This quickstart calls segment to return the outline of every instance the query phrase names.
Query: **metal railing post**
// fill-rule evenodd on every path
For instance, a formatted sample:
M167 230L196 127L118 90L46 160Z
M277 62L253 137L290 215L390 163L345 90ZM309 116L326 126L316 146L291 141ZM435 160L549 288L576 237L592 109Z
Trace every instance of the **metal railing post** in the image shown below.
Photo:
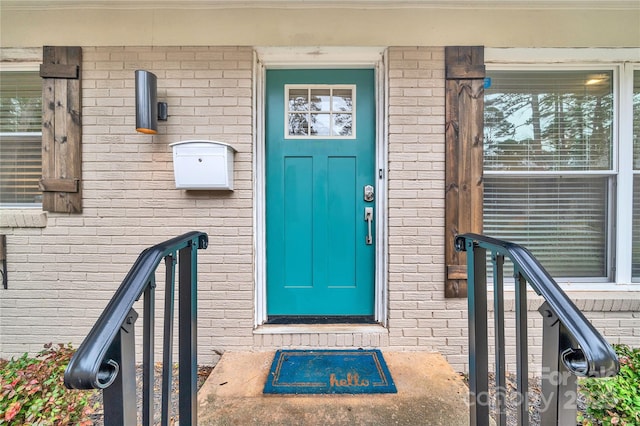
M563 346L563 340L569 338L569 334L545 301L538 310L543 318L542 386L542 405L540 409L541 426L551 426L569 424L575 424L577 410L575 402L577 397L577 377L568 371L561 358L561 353Z
M103 390L104 416L104 426L135 426L137 422L136 373L135 358L135 337L134 333L135 323L139 314L132 308L108 351L105 358L114 361L120 367L115 379L112 384Z
M195 425L197 421L197 400L196 396L197 388L197 279L197 244L195 240L179 251L179 364L179 406L180 424Z
M468 276L467 280L468 290L469 351L470 355L469 374L470 399L470 426L483 426L488 425L489 419L488 365L487 296L486 269L486 250L475 245L470 241L466 249L467 254Z
M560 383L560 387L558 397L558 410L557 425L563 425L565 424L570 425L576 421L577 413L577 375L571 374L562 360L562 354L558 366L558 379ZM561 346L563 341L569 340L573 340L564 324L559 323L559 339ZM566 347L575 347L578 346L574 343Z
M529 424L528 401L528 352L527 289L527 283L524 276L516 267L514 272L515 278L515 303L516 325L516 334L517 390L519 397L519 401L517 413L518 426L526 426Z
M153 420L154 406L153 402L154 394L154 348L155 344L154 340L155 318L155 278L153 277L150 282L144 293L143 322L143 367L142 376L143 384L142 425L149 426L153 424Z
M495 340L495 370L496 398L496 422L498 426L506 426L506 395L507 391L506 382L505 351L504 309L504 276L503 272L504 268L504 256L493 253L492 256L493 272L494 290L494 318Z
M175 275L175 269L176 259L175 254L165 256L165 297L163 337L163 360L162 379L161 426L169 426L169 412L171 405L171 394L173 374L173 335L174 313Z

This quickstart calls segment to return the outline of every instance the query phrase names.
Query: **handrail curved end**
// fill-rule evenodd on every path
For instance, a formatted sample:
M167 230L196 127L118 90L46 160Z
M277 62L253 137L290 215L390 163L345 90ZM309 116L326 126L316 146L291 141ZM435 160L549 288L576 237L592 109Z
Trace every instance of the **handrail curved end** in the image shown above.
M118 375L120 367L116 361L109 359L105 363L101 365L99 370L96 376L93 384L95 388L100 389L104 389L110 386L114 382Z
M584 353L581 349L568 348L561 353L561 358L566 368L577 376L586 377L589 372L589 363Z
M619 371L619 362L617 356L613 350L608 347L608 351L590 357L586 355L582 349L578 348L570 348L562 352L561 357L562 361L568 370L575 374L576 376L597 378L612 377L616 375Z
M458 252L462 252L466 251L466 241L468 237L468 234L464 234L462 235L458 235L455 237L454 244L455 250Z
M120 371L120 366L115 360L111 359L104 360L98 367L90 365L80 357L76 356L77 352L72 358L67 367L64 373L64 384L69 389L78 389L82 390L93 389L104 389L110 386L116 379Z
M207 249L208 245L208 234L204 233L203 233L198 236L198 249Z

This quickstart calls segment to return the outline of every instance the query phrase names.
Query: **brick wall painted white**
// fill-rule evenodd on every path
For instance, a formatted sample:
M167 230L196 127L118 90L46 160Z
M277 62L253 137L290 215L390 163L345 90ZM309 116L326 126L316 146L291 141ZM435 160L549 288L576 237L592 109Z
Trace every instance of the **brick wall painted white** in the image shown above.
M193 229L209 233L210 248L200 252L198 306L199 361L211 362L215 351L274 349L284 347L378 347L389 350L421 350L442 352L457 371L467 370L467 327L466 300L444 298L444 49L440 47L396 47L388 49L389 130L389 331L366 333L254 334L253 157L252 48L241 47L83 47L83 213L78 215L49 214L46 228L0 228L0 233L7 235L9 290L0 290L0 357L38 351L49 341L79 345L143 248ZM228 143L238 150L235 160L235 192L175 190L170 143L188 139L211 139ZM611 341L640 345L640 304L621 296L600 295L594 298L582 297L577 305ZM135 134L134 77L135 69L146 69L158 75L158 99L168 103L169 120L160 124L157 136ZM541 337L535 299L530 304L531 358L538 362ZM157 305L161 307L163 290L159 287ZM507 352L515 352L511 342Z
M445 300L442 285L444 278L444 165L444 47L397 47L389 50L389 266L389 314L390 346L396 349L447 350L451 356L461 353L464 328L460 326L463 321L462 310L465 302L457 300Z
M252 347L253 282L252 99L252 49L241 47L83 47L83 213L78 215L49 214L47 227L39 229L6 228L9 263L9 287L0 298L0 352L4 356L40 350L45 342L81 342L141 251L146 247L191 230L200 230L209 233L210 248L200 252L198 301L200 357L204 363L211 359L212 348ZM171 143L188 139L209 139L229 143L238 151L235 160L235 192L187 191L174 189ZM160 122L158 136L135 134L134 72L145 68L158 76L158 100L168 102L169 120ZM162 301L162 290L158 288L159 306Z

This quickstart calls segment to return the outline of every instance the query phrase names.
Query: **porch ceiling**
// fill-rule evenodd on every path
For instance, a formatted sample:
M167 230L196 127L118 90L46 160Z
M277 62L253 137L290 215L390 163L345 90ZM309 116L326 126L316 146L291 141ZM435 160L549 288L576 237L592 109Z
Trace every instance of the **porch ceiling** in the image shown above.
M376 8L383 9L422 8L429 8L494 9L625 9L636 10L640 8L638 0L480 0L324 0L2 0L2 9L9 10L75 9L205 9L228 8Z

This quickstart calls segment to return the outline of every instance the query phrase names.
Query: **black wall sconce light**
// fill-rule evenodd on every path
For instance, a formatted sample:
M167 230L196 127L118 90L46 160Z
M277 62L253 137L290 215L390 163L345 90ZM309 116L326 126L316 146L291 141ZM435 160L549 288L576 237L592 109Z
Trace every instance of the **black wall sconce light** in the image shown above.
M153 73L143 70L135 70L135 77L136 109L136 131L147 134L157 134L157 120L166 121L168 116L167 103L163 102L157 102L157 78Z

